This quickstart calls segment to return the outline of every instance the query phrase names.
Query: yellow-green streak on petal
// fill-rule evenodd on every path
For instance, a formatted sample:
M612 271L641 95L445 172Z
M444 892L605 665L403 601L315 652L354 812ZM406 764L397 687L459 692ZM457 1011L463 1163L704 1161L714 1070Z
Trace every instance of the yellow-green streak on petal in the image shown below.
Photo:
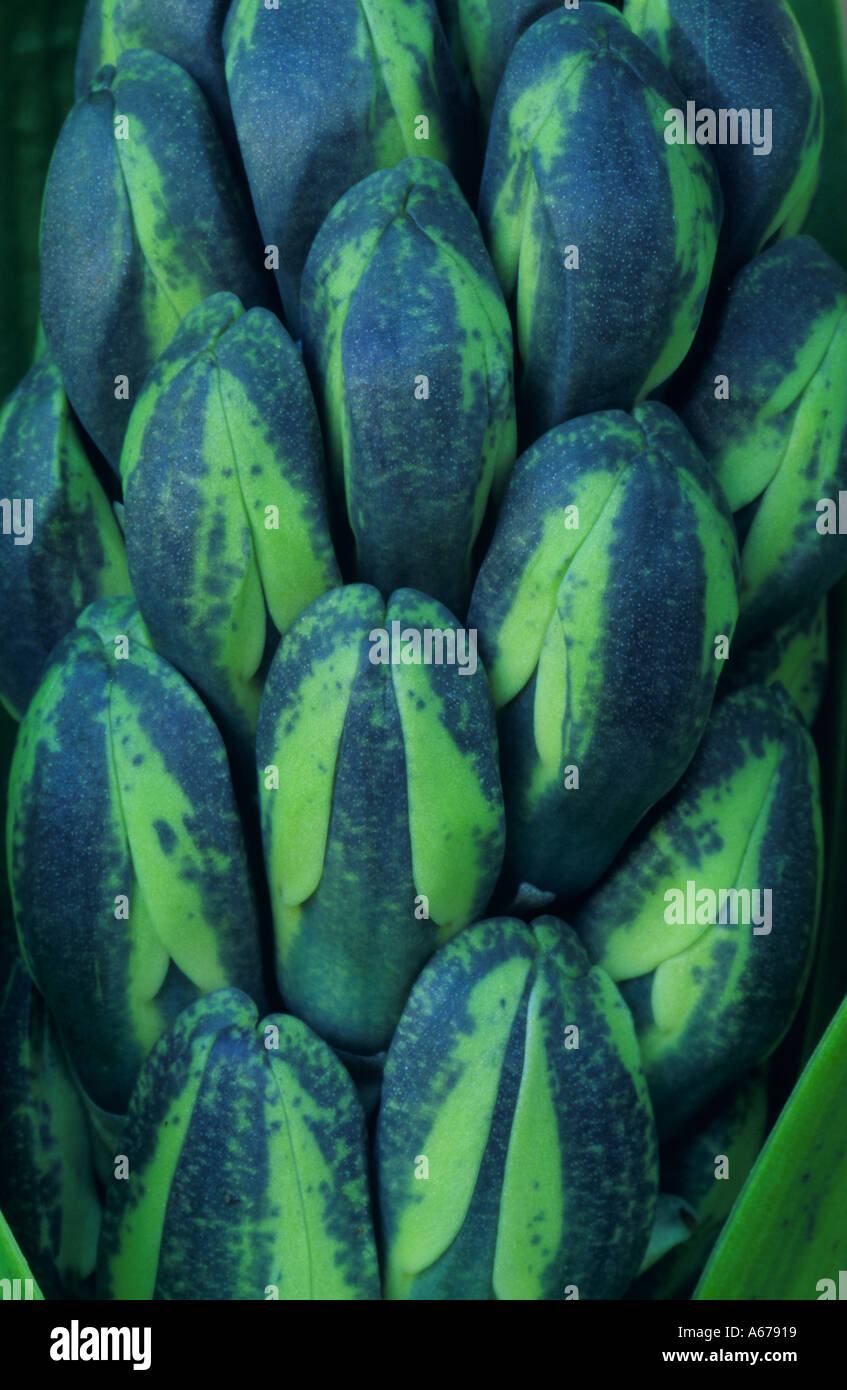
M561 1046L561 1038L543 1043L537 1035L546 1029L540 1006L546 989L543 977L537 977L528 1001L524 1066L510 1134L504 1177L492 1280L495 1295L501 1299L535 1300L544 1295L543 1274L553 1252L561 1242L568 1214L561 1178L561 1160L555 1098L550 1088L548 1046Z
M530 213L539 196L533 161L536 142L546 122L554 117L560 102L564 120L573 116L589 59L585 53L573 53L558 66L538 74L538 80L518 91L508 110L508 163L504 181L492 208L489 247L505 296L510 296L523 272L521 261L532 219ZM521 328L520 349L523 356L527 343L525 295L518 290L518 315ZM527 269L524 287L527 296L532 294L537 283L530 264ZM538 153L539 166L543 166L543 153ZM516 206L520 209L517 216L509 214Z
M230 868L228 857L207 843L200 846L193 837L193 819L197 809L181 783L174 779L161 752L140 736L132 692L121 687L122 664L117 663L110 690L109 723L116 781L117 799L131 857L148 920L162 944L166 955L196 984L202 994L224 986L229 982L219 957L216 923L209 920L204 907L202 885L210 874L225 876ZM176 842L164 841L155 826L163 821L175 831ZM143 653L136 653L133 660L146 664ZM149 661L151 676L155 674L156 657ZM135 762L140 753L144 762Z
M109 1274L115 1288L124 1291L118 1296L151 1301L154 1296L159 1259L162 1229L165 1223L171 1183L178 1166L187 1131L186 1116L190 1113L202 1083L206 1064L215 1044L214 1035L193 1044L190 1081L174 1094L162 1111L157 1126L155 1144L146 1158L143 1170L143 1183L134 1187L132 1213L122 1222L120 1239L110 1257ZM133 1156L129 1156L131 1174Z
M591 534L618 484L618 476L593 473L573 479L572 496L545 512L540 535L526 554L525 562L518 572L510 606L496 635L496 643L488 668L496 707L500 708L516 696L528 681L537 662L551 621L555 621L557 593L584 540ZM579 527L566 527L566 509L572 505L578 509Z
M757 816L757 808L766 806L781 752L778 745L767 741L764 756L749 757L738 765L727 766L724 780L716 787L704 788L701 796L686 802L685 813L692 859L691 876L701 889L733 888L753 881L741 878L742 860L752 830L751 811ZM667 865L667 875L640 898L627 922L609 940L599 961L615 981L645 974L688 948L717 928L701 923L669 925L664 916L669 901L664 895L669 888L685 889L684 864L677 867L675 862L679 852L679 826L658 821L652 835L655 859ZM666 1008L684 1009L684 999L675 1000L669 993Z
M274 672L283 670L277 661L266 686L266 704L273 722L259 738L259 772L266 854L274 901L285 908L305 902L318 887L323 869L338 752L360 658L360 644L372 627L381 626L384 611L375 591L358 589L334 592L301 617L293 634L281 645L280 656L297 663L299 680L285 679L282 708L276 708ZM279 786L276 790L265 787L265 768L273 764L279 769ZM342 640L328 641L337 612L342 619L335 632Z
M413 874L416 891L428 897L430 915L439 925L439 942L446 940L479 910L479 882L488 872L492 840L499 841L501 822L499 782L493 787L491 769L483 766L475 753L472 725L456 730L446 702L463 698L454 683L471 682L476 678L455 665L441 688L434 682L432 668L423 664L391 665L391 677L404 740ZM418 624L417 631L429 630L457 633L448 611L431 602L410 611L406 591L399 591L388 605L386 625L402 615Z
M638 401L643 401L676 370L685 357L693 341L699 325L704 295L709 285L715 258L715 240L692 233L692 227L707 226L714 215L714 190L705 178L693 176L691 164L687 160L669 158L666 164L667 184L670 201L670 220L676 234L673 244L661 254L668 256L675 265L680 285L699 287L700 294L679 295L676 309L669 319L664 347L648 373L638 396ZM645 87L644 95L645 105L659 144L667 128L665 120L667 105L666 96Z
M410 0L398 5L395 0L359 0L364 23L361 34L363 47L373 44L375 67L386 90L396 118L396 125L386 124L374 131L377 164L386 167L397 163L406 155L419 154L421 142L415 138L415 119L420 114L427 114L430 120L429 137L425 147L428 156L449 162L451 150L441 111L422 111L419 70L425 70L432 85L436 82L433 51L432 6L419 0Z
M249 525L254 557L268 610L278 631L284 632L301 610L339 578L328 540L322 546L315 534L315 499L304 491L299 479L280 470L279 457L264 429L250 412L251 400L238 379L223 371L220 375L221 401L226 418L231 421L230 436L246 520ZM278 526L267 525L266 508L273 506L278 510Z
M500 1083L503 1058L530 969L530 960L518 956L493 968L468 992L467 1007L468 1023L442 1058L443 1074L453 1083L427 1125L422 1125L419 1153L428 1160L429 1178L415 1178L415 1154L409 1154L408 1197L392 1246L387 1289L389 1298L403 1297L411 1277L431 1264L452 1243L464 1221L473 1195Z
M581 595L606 593L610 590L611 548L615 526L626 505L626 488L619 473L608 493L601 512L568 565L557 593L556 606L538 661L534 717L534 733L541 767L547 778L557 776L564 756L569 763L579 765L584 751L585 730L577 716L602 683L604 667L613 654L609 652L594 607L581 600Z

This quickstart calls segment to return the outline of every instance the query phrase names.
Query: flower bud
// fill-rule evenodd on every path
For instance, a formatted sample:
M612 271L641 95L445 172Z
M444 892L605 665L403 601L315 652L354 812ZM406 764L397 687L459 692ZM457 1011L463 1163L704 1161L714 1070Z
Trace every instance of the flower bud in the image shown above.
M471 586L471 554L491 492L499 493L516 456L511 327L499 287L476 223L448 169L433 159L406 159L395 169L379 171L351 189L329 214L309 253L302 284L303 349L323 407L329 453L355 538L357 577L387 594L405 585L422 590L463 615Z
M260 714L257 752L265 857L274 913L278 980L285 1005L335 1046L367 1055L387 1046L415 976L436 948L483 913L498 878L503 851L503 813L493 712L486 677L476 658L475 635L459 628L445 607L411 590L399 590L386 603L372 587L358 585L332 590L313 603L283 637L269 672Z
M248 307L265 302L268 292L254 225L234 180L215 122L197 85L178 64L149 50L122 52L114 65L104 66L68 116L57 141L47 178L41 222L41 311L46 337L73 407L90 435L117 473L128 417L146 376L188 310L218 290L232 290Z
M150 1054L132 1097L124 1140L129 1176L112 1182L108 1192L99 1260L98 1285L100 1297L126 1299L338 1301L379 1299L379 1282L365 1166L364 1123L351 1080L333 1053L300 1020L274 1013L261 1020L254 1002L235 989L217 991L187 1008Z
M300 356L278 319L262 307L245 313L236 297L221 292L190 311L149 376L130 420L121 460L125 486L127 553L136 600L157 650L191 679L208 701L221 726L248 741L254 735L264 673L279 634L318 594L341 582L330 539L325 499L320 426Z
M232 984L262 998L257 920L241 828L221 737L198 696L167 662L153 652L132 600L106 599L90 606L58 648L20 728L9 783L9 877L20 948L28 969L54 1017L76 1074L92 1103L113 1114L123 1113L143 1057L184 1006L202 994Z
M550 431L519 459L512 474L494 537L477 579L467 621L477 630L498 713L507 826L507 868L511 878L571 899L596 883L639 820L679 779L693 755L709 714L717 680L729 651L737 613L738 555L727 504L686 431L668 408L651 402L632 413L601 412Z
M687 355L700 320L713 264L721 218L721 195L710 155L697 145L667 145L663 112L682 100L665 68L610 6L583 1L578 11L557 10L533 23L513 49L495 103L480 193L479 217L506 300L515 310L518 352L523 368L519 397L519 422L526 443L568 418L610 408L630 409L664 382Z
M376 1163L387 1297L391 1299L542 1300L619 1298L639 1268L650 1232L657 1185L655 1130L631 1019L619 993L604 971L592 968L572 929L554 918L541 917L529 928L515 919L495 918L464 931L436 955L416 982L389 1049L377 1135Z
M745 266L733 282L710 350L679 407L682 418L717 477L734 512L742 546L742 585L738 637L743 644L787 621L797 611L821 597L847 569L847 274L808 236L781 242Z
M822 836L818 761L812 738L783 691L751 686L719 702L687 774L656 816L642 826L605 880L576 914L575 924L591 956L618 981L635 1020L661 1138L673 1136L699 1107L770 1054L791 1024L807 979L819 910L822 870Z
M669 133L706 142L715 162L724 196L725 212L715 272L720 280L735 273L776 236L790 236L801 229L817 187L824 126L820 85L804 36L787 0L732 0L727 5L708 0L625 0L623 18L667 66L686 100L677 107L677 131L668 123Z

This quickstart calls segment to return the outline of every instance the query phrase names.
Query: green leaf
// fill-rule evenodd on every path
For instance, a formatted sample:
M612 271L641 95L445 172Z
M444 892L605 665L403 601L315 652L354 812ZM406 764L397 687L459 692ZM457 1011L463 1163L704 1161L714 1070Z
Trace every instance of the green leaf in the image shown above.
M843 581L830 595L830 649L833 653L830 686L820 739L825 825L825 873L824 896L818 944L809 987L802 1061L807 1061L847 990L847 953L844 948L844 903L847 898L847 859L840 850L847 840L847 581Z
M839 1270L847 1268L847 1205L844 1200L847 1109L842 1102L847 1084L847 1002L846 998L797 1084L742 1191L693 1297L699 1300L743 1299L814 1300L827 1295L819 1281L838 1280Z
M0 1212L0 1280L30 1280L32 1284L32 1292L30 1296L37 1300L43 1300L43 1295L33 1276L28 1264L2 1212ZM7 1297L4 1290L3 1297Z

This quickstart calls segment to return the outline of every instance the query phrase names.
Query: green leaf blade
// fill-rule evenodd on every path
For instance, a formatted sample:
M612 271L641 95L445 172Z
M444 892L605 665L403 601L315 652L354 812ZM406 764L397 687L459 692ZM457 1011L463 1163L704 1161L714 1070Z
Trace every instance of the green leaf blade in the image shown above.
M845 1168L847 1164L847 1107L842 1103L847 1082L847 1004L845 1000L798 1082L740 1196L693 1297L698 1300L744 1299L813 1300L828 1296L823 1280L838 1282L839 1270L847 1267L847 1206L844 1201Z
M43 1302L43 1294L33 1277L29 1266L2 1212L0 1212L0 1295L3 1299L23 1296ZM21 1280L22 1292L19 1296L14 1293L14 1282ZM12 1286L10 1291L5 1290L7 1282ZM27 1290L27 1283L32 1286Z

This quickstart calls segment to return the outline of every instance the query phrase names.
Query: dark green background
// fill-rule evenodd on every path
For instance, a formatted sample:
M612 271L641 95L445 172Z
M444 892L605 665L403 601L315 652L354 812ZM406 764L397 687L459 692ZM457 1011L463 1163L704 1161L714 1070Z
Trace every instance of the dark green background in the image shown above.
M4 398L23 374L31 359L36 327L38 283L38 224L43 185L52 147L64 118L73 101L73 69L75 46L86 0L7 0L0 10L0 60L3 69L0 84L0 186L4 191L0 239L3 257L0 285L0 394Z

